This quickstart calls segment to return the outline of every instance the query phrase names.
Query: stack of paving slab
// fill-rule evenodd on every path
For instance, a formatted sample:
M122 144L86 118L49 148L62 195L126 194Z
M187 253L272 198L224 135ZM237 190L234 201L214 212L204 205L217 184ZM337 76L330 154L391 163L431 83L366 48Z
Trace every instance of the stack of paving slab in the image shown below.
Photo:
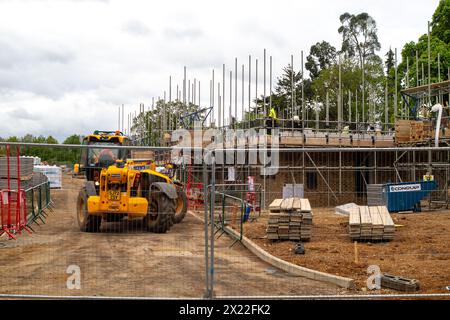
M294 198L289 198L287 199L277 199L272 202L269 207L270 212L267 230L267 239L272 240L310 241L312 230L312 219L313 217L311 207L308 199Z
M30 180L33 173L34 159L30 158L20 157L20 180ZM14 155L9 158L9 175L10 179L17 179L18 171L17 159ZM0 178L5 180L8 176L8 161L6 157L0 157Z
M349 221L349 228L350 238L354 241L390 241L394 239L395 229L395 225L386 207L384 206L374 206L370 207L366 206L362 206L358 207L355 207L350 210Z
M20 157L20 183L18 179L18 170L17 159L14 155L9 158L9 181L8 178L8 162L6 157L0 157L0 190L7 189L8 187L13 190L17 190L19 183L22 190L29 188L32 184L33 171L33 167L34 159L30 158Z

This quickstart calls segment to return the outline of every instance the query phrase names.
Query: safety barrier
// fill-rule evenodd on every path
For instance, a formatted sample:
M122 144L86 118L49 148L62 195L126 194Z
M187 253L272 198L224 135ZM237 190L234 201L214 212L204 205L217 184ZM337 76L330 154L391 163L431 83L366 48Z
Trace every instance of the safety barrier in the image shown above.
M27 225L27 215L26 198L26 194L24 190L17 191L11 190L1 190L0 194L1 220L1 229L0 234L6 233L9 237L15 239L14 234L21 234L22 230L27 230L30 234L31 232Z
M32 224L40 225L40 223L45 224L45 219L47 216L46 210L52 210L52 203L50 195L50 183L44 175L42 178L42 182L26 190L26 196L27 200L26 202L28 215L27 217L28 227L32 229Z
M22 184L20 160L20 149L17 145L16 154L16 164L15 168L17 175L16 179L11 179L10 152L8 144L6 147L6 165L7 169L6 182L6 188L0 190L0 235L7 234L10 239L16 239L16 235L21 234L24 229L31 234L32 230L31 224L35 223L38 224L37 219L44 223L44 218L46 215L45 210L51 208L52 204L50 196L50 183L47 177L42 174L37 173L32 175L31 179ZM22 185L27 188L22 188Z

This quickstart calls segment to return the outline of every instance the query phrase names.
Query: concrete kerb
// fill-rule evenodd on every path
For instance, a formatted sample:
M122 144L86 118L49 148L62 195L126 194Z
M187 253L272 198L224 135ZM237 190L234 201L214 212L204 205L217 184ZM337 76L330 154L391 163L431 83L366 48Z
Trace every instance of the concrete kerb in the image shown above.
M347 289L351 289L355 287L354 279L333 275L310 269L290 263L271 255L245 236L243 236L241 243L251 252L263 261L279 269L291 274L304 277L310 279L333 284ZM226 231L227 232L239 238L239 233L229 227L225 227ZM203 222L204 220L191 212L188 212Z

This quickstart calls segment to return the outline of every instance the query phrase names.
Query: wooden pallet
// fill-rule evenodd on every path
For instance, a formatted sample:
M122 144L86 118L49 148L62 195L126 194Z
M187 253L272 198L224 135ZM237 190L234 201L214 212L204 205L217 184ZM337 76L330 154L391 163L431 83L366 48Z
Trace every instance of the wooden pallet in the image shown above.
M351 208L349 216L349 234L352 241L390 241L394 239L395 229L395 225L386 207L384 206L375 206L369 207L365 206L361 206L358 208Z
M310 203L307 199L293 198L286 199L275 199L269 206L270 211L267 229L267 239L272 240L278 240L305 241L310 240L312 233L312 215Z

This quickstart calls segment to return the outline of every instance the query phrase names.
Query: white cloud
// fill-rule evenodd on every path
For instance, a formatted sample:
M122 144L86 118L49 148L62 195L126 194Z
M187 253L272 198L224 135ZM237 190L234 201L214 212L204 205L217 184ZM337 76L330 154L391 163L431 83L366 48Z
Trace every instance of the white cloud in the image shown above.
M216 81L222 79L221 66L226 62L227 70L234 69L234 58L238 57L239 71L243 63L247 66L249 54L259 59L259 93L262 93L262 55L264 47L274 58L274 79L284 65L289 63L291 54L295 54L295 67L300 66L300 51L304 50L306 56L312 43L325 40L339 47L339 15L344 12L357 13L366 11L377 20L382 47L381 56L391 47L401 49L403 44L426 32L426 26L439 1L344 0L338 1L319 0L313 1L244 1L240 0L218 1L127 1L78 0L67 1L43 0L38 1L0 1L0 121L0 136L32 134L52 134L60 139L73 133L84 134L94 129L114 129L117 125L117 106L124 103L129 111L137 109L140 102L150 103L152 97L163 96L163 91L168 90L169 74L173 76L173 88L182 84L183 66L187 66L189 79L197 78L202 81L202 100L204 104L209 100L209 81L212 68L216 69Z

